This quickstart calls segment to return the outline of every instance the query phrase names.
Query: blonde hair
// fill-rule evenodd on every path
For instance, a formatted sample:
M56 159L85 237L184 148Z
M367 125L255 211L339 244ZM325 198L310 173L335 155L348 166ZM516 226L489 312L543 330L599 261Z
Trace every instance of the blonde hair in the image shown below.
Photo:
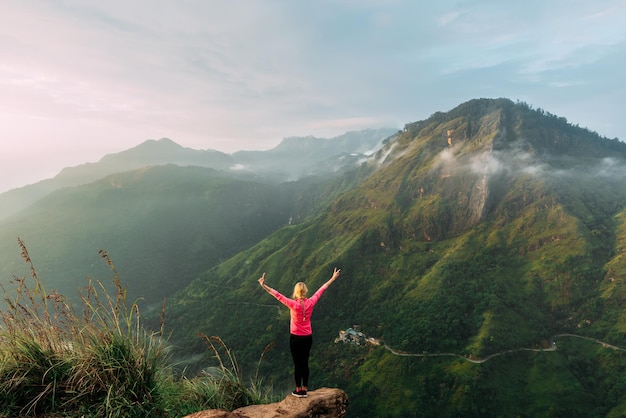
M298 282L294 287L292 298L295 299L300 299L306 297L306 295L308 291L306 284L302 282Z

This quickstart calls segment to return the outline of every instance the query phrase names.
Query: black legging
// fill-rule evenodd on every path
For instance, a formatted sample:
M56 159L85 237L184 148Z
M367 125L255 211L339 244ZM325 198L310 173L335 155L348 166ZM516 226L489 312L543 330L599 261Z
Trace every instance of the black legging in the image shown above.
M301 336L290 334L290 347L294 365L294 375L296 387L308 387L309 371L308 361L310 352L312 345L312 335L305 336Z

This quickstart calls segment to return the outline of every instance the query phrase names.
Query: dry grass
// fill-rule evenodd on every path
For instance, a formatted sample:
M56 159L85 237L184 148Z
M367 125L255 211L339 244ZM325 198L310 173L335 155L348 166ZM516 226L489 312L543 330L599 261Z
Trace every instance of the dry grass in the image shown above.
M18 239L22 258L30 268L30 277L13 278L14 291L10 293L4 289L6 308L0 312L0 416L125 417L176 417L202 409L217 408L232 408L266 400L269 393L261 391L258 378L249 390L244 386L234 355L218 337L204 337L219 363L219 373L197 377L191 380L184 378L176 379L168 362L167 346L163 336L163 321L158 332L148 334L141 325L141 317L136 303L126 304L126 293L113 263L105 251L100 251L101 258L110 266L116 291L112 297L100 281L92 280L79 292L80 308L75 310L72 304L63 296L55 292L47 292L39 278L24 243ZM230 364L224 365L220 352L225 352Z

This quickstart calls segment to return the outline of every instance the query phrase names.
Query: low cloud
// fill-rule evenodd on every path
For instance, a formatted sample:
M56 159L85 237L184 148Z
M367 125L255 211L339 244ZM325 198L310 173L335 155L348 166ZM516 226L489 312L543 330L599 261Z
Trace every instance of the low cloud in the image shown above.
M564 163L558 169L528 152L520 150L502 151L487 151L469 156L456 157L452 149L444 149L438 156L438 164L435 166L449 174L461 174L465 172L488 177L500 175L529 175L535 177L555 176L562 177L578 177L584 174L594 176L614 179L619 178L626 179L626 161L611 157L607 157L590 162L585 161L584 171L580 166L581 160L563 156L562 163L566 157L570 160L570 164ZM561 168L571 164L571 168Z

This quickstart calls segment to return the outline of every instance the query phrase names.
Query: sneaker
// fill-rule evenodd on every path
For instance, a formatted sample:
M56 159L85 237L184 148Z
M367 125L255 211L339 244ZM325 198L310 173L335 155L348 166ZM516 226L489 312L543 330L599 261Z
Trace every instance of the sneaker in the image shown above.
M307 393L306 390L296 389L291 394L296 397L301 398L307 397Z

